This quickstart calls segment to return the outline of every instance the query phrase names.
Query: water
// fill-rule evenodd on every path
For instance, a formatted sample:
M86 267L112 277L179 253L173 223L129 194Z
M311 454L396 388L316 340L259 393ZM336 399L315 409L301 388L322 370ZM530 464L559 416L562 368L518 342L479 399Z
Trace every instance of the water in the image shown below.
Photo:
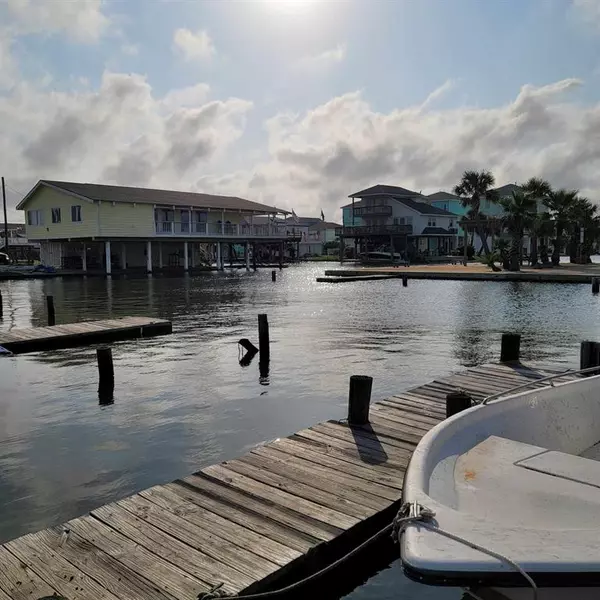
M290 433L321 420L345 416L348 376L367 373L374 377L373 398L381 398L460 368L498 358L501 331L522 332L522 359L569 364L577 362L579 341L600 338L600 299L591 295L589 285L443 281L411 281L406 289L399 280L317 285L314 278L325 270L321 264L286 268L272 284L269 272L202 275L197 277L120 279L84 278L0 282L5 308L1 329L45 324L45 294L54 294L58 323L130 315L149 315L174 320L174 333L170 336L114 344L116 394L114 406L98 406L95 348L80 348L0 359L0 542L61 522L146 487L184 476L206 465L240 455L257 443ZM395 564L348 597L356 600L397 598L442 600L461 597L457 590L428 589L405 580ZM272 362L268 380L260 380L257 361L245 369L239 366L237 340L246 337L257 343L256 314L269 313Z

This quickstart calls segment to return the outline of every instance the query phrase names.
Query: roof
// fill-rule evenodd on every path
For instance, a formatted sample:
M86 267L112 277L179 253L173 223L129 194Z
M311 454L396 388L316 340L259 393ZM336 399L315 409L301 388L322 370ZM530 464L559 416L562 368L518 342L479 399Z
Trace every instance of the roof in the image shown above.
M332 229L341 227L341 225L336 223L323 221L320 220L316 223L315 223L308 228L313 229L319 231L327 229Z
M431 234L453 235L448 230L441 227L425 227L420 235Z
M462 199L456 195L449 192L443 191L438 191L427 196L428 201L444 200L455 199Z
M409 196L407 197L421 196L420 193L396 186L378 184L376 185L361 191L352 194L348 197L353 198L359 197L360 198L373 195Z
M319 217L296 217L287 217L286 221L288 225L289 224L304 227L309 227L313 226L316 222L323 222Z
M354 202L354 207L357 208L362 206L365 204L360 200ZM346 208L350 208L352 207L352 203L349 203L341 207L342 209Z
M524 189L516 184L509 183L509 184L504 185L494 189L493 191L497 193L499 197L504 197L508 196L513 192L522 192Z
M57 189L90 201L99 201L133 203L152 204L176 206L186 206L224 210L238 210L265 213L289 212L235 196L224 196L182 191L108 185L47 180L40 180L36 185L16 207L21 210L40 185Z
M431 205L424 202L420 202L416 201L406 198L397 198L396 200L402 203L412 209L422 214L427 215L431 215L450 216L455 217L455 214L440 208Z

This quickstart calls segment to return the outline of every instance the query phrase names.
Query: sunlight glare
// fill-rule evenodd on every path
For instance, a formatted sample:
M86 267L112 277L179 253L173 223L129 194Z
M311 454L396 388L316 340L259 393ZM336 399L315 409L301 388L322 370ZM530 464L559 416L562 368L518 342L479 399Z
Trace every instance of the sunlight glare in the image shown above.
M282 12L295 13L304 12L320 0L263 0L264 3L273 8Z

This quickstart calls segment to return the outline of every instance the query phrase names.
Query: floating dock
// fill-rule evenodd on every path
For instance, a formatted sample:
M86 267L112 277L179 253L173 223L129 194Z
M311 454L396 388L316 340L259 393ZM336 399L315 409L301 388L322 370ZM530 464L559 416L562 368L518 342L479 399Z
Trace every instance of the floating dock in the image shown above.
M9 331L0 331L0 345L15 354L78 346L90 344L163 335L172 333L172 323L166 320L162 320L146 317L122 317L122 318L82 322L40 327L13 329Z
M22 600L58 595L73 600L192 599L222 583L221 592L247 594L273 589L324 568L334 558L344 554L390 523L400 504L404 473L413 450L423 435L445 417L445 400L447 393L463 389L476 399L564 371L551 368L530 368L519 363L481 365L398 394L371 406L369 425L358 427L335 421L324 422L259 447L239 458L208 467L184 479L157 486L95 510L88 515L36 533L29 534L0 546L0 600Z
M332 269L324 271L324 277L318 277L317 282L333 283L398 278L440 280L530 282L581 284L590 284L594 277L600 277L600 269L596 268L578 271L577 266L560 267L553 269L537 269L525 268L518 272L494 272L481 265L457 266L438 266L384 267L366 267L358 269Z

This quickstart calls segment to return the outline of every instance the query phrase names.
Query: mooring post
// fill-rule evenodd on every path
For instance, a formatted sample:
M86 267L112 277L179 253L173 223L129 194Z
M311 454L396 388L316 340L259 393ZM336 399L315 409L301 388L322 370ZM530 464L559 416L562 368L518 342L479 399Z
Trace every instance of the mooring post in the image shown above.
M98 394L101 402L109 402L113 399L114 389L114 371L112 355L112 350L109 348L97 348L97 359L99 375L99 381Z
M253 271L256 272L257 268L257 263L256 248L256 244L257 243L253 242L252 247L252 255Z
M1 290L0 292L0 319L4 318L3 317L3 300Z
M55 311L53 297L52 295L46 295L47 313L47 320L49 326L55 326Z
M591 341L581 341L580 360L580 368L583 369L600 366L600 343ZM599 371L586 374L587 375L594 375L600 373L600 368Z
M276 270L272 270L272 281L275 282L276 282L277 277Z
M463 390L460 390L448 393L446 396L446 418L450 417L472 406L472 397Z
M597 295L600 291L600 278L596 277L592 277L592 293Z
M404 275L403 273L402 280L403 287L407 287L408 285L408 277L405 273Z
M265 364L269 363L270 357L270 349L269 328L267 314L259 314L258 319L259 352L259 362Z
M502 333L500 362L512 362L519 361L520 351L520 346L521 334Z
M348 425L364 425L369 423L369 412L371 395L373 378L369 376L357 375L350 376L349 390L348 413Z

